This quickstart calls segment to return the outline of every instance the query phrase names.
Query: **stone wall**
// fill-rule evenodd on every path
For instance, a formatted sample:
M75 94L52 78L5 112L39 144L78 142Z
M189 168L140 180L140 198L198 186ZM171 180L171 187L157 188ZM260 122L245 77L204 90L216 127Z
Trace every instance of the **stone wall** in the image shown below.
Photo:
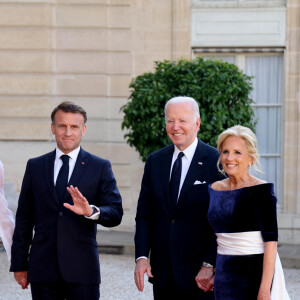
M190 41L190 1L170 0L159 1L155 0L8 0L0 2L0 158L5 166L5 180L9 183L15 183L18 192L28 158L37 156L54 149L55 143L50 130L50 113L57 104L64 100L72 100L85 108L88 114L87 131L83 141L83 147L95 154L110 160L122 195L125 212L124 218L119 230L134 230L134 217L143 168L137 153L126 144L121 128L122 116L119 109L126 102L130 92L128 87L132 78L144 72L153 70L154 60L173 59L181 57L189 58L191 54Z
M147 71L152 71L155 60L186 58L191 58L191 8L199 3L208 10L217 7L231 6L237 8L258 8L287 5L287 23L285 61L285 75L284 166L284 213L278 216L280 228L280 238L282 242L300 243L300 119L300 76L299 72L300 50L300 0L253 1L249 0L215 1L193 0L6 0L0 0L0 158L5 166L5 180L11 191L13 183L19 192L27 160L52 150L56 146L50 130L50 114L55 105L64 100L73 100L84 107L88 114L87 133L82 143L86 150L110 160L122 195L125 211L124 220L118 230L134 230L134 217L143 169L137 153L126 144L121 128L122 116L119 109L126 102L130 92L128 87L132 78ZM11 207L16 208L16 195L10 197Z
M285 60L285 67L286 71L285 82L285 126L284 130L285 134L284 149L284 208L285 214L279 215L279 222L281 229L280 235L283 242L300 243L300 155L300 0L287 0L287 38Z

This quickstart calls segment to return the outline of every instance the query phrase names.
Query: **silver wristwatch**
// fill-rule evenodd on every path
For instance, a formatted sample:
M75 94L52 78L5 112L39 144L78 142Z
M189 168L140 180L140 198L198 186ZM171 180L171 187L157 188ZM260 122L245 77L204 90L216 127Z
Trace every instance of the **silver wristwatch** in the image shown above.
M213 265L210 264L206 262L204 262L203 261L202 266L209 268L213 268Z

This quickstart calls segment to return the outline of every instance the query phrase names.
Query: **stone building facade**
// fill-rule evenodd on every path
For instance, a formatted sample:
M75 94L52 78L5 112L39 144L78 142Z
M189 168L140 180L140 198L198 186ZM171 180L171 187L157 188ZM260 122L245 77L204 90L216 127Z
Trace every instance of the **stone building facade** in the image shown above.
M135 211L143 168L137 153L126 144L121 128L122 116L119 109L127 101L130 91L128 86L133 77L153 69L154 61L166 59L191 58L213 48L224 51L267 48L281 53L283 64L284 92L282 109L283 117L281 162L277 172L282 173L281 182L282 203L279 213L279 223L283 242L300 243L300 183L300 144L299 97L300 27L300 0L221 0L215 1L187 0L0 0L0 158L5 166L5 180L7 184L15 183L15 189L19 191L27 159L53 150L55 145L50 129L50 114L54 106L64 100L72 100L83 106L88 112L87 132L82 144L86 150L110 160L122 195L125 212L122 224L117 230L133 231ZM234 33L229 23L223 23L221 31L217 26L229 16L239 16L241 12L250 20L268 10L269 23L256 23L249 29L241 19L241 25L252 34L250 41ZM263 38L255 39L255 33L266 33ZM17 202L13 200L8 204L15 210ZM206 21L204 17L208 11L213 18ZM267 41L266 45L259 44L262 39ZM277 32L272 26L273 22L277 27Z

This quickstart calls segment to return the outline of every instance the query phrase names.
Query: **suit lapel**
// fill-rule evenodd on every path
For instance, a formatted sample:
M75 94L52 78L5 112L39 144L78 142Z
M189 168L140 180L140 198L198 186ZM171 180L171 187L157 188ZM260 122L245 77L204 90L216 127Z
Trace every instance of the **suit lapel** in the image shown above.
M166 200L162 202L165 204L165 209L169 212L171 212L171 207L172 209L171 203L169 190L170 172L173 154L174 150L174 146L171 145L164 154L164 155L161 156L160 165L161 178L161 182L159 183L163 190L162 191L163 198Z
M186 194L193 185L195 181L196 180L202 177L203 172L204 174L205 168L205 161L207 156L207 152L205 147L203 147L203 143L198 139L198 142L197 147L189 168L180 193L176 210L177 211L184 201Z
M49 153L47 157L46 158L45 164L46 174L46 178L49 188L50 192L57 203L58 205L59 203L54 184L54 164L56 153L55 149L53 152Z

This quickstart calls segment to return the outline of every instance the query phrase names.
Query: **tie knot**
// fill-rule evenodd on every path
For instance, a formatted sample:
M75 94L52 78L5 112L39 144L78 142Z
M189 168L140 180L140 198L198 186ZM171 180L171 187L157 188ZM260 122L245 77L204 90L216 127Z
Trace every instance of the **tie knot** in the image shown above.
M69 156L67 155L63 155L60 157L63 162L63 164L70 162L69 161Z
M178 157L180 160L184 155L184 153L183 152L179 152Z

